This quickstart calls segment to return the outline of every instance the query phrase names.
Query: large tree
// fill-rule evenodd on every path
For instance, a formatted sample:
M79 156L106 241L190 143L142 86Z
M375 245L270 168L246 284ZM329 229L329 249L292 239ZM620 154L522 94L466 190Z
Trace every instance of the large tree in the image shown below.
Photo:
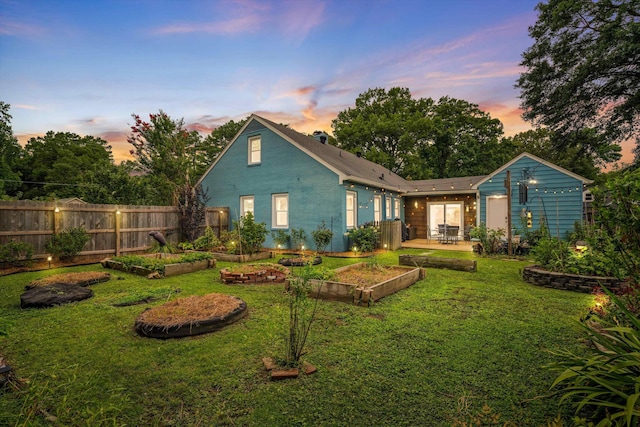
M198 164L197 151L202 139L197 131L187 131L183 119L174 120L160 109L159 114L149 114L149 123L142 120L139 115L133 114L135 123L131 128L132 132L127 141L134 146L130 153L134 156L134 162L140 171L147 175L148 179L153 180L160 194L158 203L165 205L176 205L180 189L185 184L194 182L198 179L197 172L203 168Z
M20 175L17 171L17 163L22 154L22 148L13 134L11 123L12 116L9 113L10 105L0 101L0 197L7 194L11 194L20 187Z
M523 152L527 152L542 158L566 169L590 179L595 179L601 167L608 163L619 159L621 150L619 145L609 143L593 129L586 129L563 136L547 128L537 128L539 129L525 131L505 139L505 142L513 146L513 157Z
M371 89L359 96L354 107L341 112L332 123L338 146L352 152L359 152L366 158L382 165L408 179L441 178L485 174L490 172L506 161L510 150L499 143L503 130L501 122L467 101L444 97L437 102L430 98L413 99L408 88L394 88L388 89Z
M23 157L18 164L24 183L22 187L23 197L28 199L41 198L82 197L83 193L82 186L89 184L88 176L94 173L96 169L113 164L111 149L107 142L99 138L91 136L80 136L74 133L49 131L44 136L31 138L25 146Z
M387 91L382 88L371 89L359 95L355 102L355 107L339 112L337 118L332 121L333 132L336 138L338 146L354 153L359 153L367 159L377 163L396 173L404 176L404 170L419 154L419 146L422 142L425 129L429 122L426 116L431 100L419 99L413 99L409 90L405 88L394 87Z
M589 128L593 128L610 141L617 142L632 138L638 143L640 120L640 0L550 0L537 6L538 21L528 30L535 43L523 53L522 65L526 70L521 75L516 86L520 89L525 118L537 125L544 125L563 135Z

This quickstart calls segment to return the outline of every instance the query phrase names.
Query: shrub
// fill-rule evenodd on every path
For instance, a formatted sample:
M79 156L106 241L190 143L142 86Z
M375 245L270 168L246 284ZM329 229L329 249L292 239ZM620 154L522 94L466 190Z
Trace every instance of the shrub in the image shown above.
M62 259L67 258L72 258L82 251L83 247L90 239L89 235L83 227L71 228L54 235L46 241L45 246L47 252Z
M236 246L234 253L240 253L253 254L261 251L268 232L265 223L255 223L252 212L247 212L245 216L241 217L239 221L233 221L234 228L237 232L240 238L240 245Z
M640 386L638 382L640 375L640 319L627 309L620 299L605 288L605 292L620 312L624 314L624 320L619 324L595 317L588 323L581 323L589 339L596 344L588 356L576 355L565 350L554 354L561 356L562 360L548 367L562 371L551 387L560 386L564 388L561 400L572 400L576 408L576 414L582 410L592 410L594 414L588 418L599 425L608 425L630 427L640 425Z
M534 258L538 264L551 271L560 272L569 272L569 260L572 255L568 242L554 237L548 237L540 240L537 245L532 251Z
M500 229L496 230L487 228L485 223L481 223L478 227L476 227L469 232L470 237L479 239L484 253L491 255L492 254L497 254L500 250L502 246L502 239L505 235L505 229Z
M327 228L325 223L323 220L319 227L311 233L313 239L316 247L316 250L321 253L324 253L326 248L330 243L333 236L333 232Z
M377 227L370 224L364 224L358 228L350 229L347 233L352 245L352 250L360 253L373 252L380 237L380 233Z
M298 229L292 228L291 231L291 239L294 249L301 251L304 246L306 242L307 235L304 229Z
M221 242L211 227L207 226L203 235L197 238L193 243L194 249L199 250L204 250L211 251L220 246Z
M290 238L287 232L283 230L277 230L271 232L271 236L275 244L278 249L283 249L288 247L289 238Z
M0 264L4 264L12 266L19 266L31 261L33 254L33 248L31 244L24 242L17 242L13 240L5 244L0 245Z

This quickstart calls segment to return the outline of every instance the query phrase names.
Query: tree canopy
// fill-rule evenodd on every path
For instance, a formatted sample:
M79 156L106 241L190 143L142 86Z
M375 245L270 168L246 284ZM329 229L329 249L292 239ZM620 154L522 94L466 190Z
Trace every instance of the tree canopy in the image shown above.
M436 102L430 98L414 99L407 88L394 87L387 91L381 88L371 89L357 97L354 107L340 112L332 124L337 145L349 151L362 154L367 159L380 164L406 178L415 179L440 178L486 174L500 166L508 157L510 150L500 144L503 131L501 122L467 101L444 97Z
M199 177L203 175L211 164L216 160L218 156L231 141L248 120L244 119L237 122L231 120L213 130L208 136L204 138L201 148L198 153L200 160L197 164L201 165L197 172L197 176Z
M13 134L11 123L12 116L9 113L10 105L0 101L0 196L3 196L12 191L20 187L20 175L16 170L16 163L20 158L22 154L22 148Z
M537 6L538 20L528 31L535 43L524 52L521 64L527 70L521 74L516 86L520 89L524 118L537 125L546 125L563 136L586 129L594 129L609 141L616 142L635 138L638 145L640 114L640 0L550 0Z

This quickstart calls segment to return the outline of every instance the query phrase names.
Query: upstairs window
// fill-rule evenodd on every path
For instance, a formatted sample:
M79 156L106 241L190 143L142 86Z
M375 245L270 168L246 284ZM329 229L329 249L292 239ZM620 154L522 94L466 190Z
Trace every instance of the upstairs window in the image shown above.
M261 136L255 136L248 139L248 165L258 164L262 163L261 162Z

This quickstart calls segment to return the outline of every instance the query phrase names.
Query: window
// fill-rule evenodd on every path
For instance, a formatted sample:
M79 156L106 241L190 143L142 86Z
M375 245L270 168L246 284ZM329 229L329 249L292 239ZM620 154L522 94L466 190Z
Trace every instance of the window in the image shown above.
M374 196L374 221L378 223L382 220L382 214L381 210L382 206L382 197L378 195Z
M385 217L386 219L390 219L391 217L391 199L390 197L386 197L385 200Z
M349 230L357 226L357 209L356 211L357 203L357 193L353 191L346 191L346 225Z
M284 193L285 194L272 194L272 228L288 228L289 224L288 223L288 194Z
M401 199L398 198L394 199L394 218L400 218L400 200Z
M261 161L261 136L255 136L248 139L248 164L252 165L253 164L259 164Z
M252 212L250 213L254 214L254 196L241 196L240 199L240 214L241 216L245 216L247 212Z

